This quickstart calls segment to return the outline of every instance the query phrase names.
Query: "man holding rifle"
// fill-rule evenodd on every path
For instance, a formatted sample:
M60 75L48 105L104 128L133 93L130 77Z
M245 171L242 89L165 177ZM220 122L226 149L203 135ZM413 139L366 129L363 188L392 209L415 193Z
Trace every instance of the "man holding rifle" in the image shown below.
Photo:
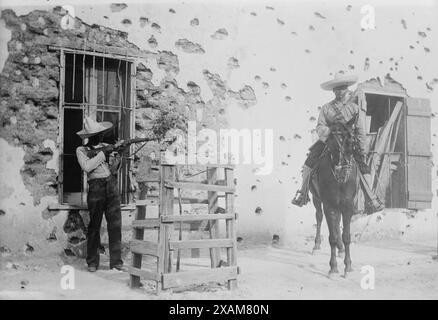
M77 148L76 153L78 161L82 169L87 173L88 181L88 190L87 201L90 218L87 235L87 256L86 261L88 265L88 271L95 272L99 266L100 231L103 214L104 212L106 217L109 240L110 269L115 269L119 271L123 271L123 262L121 258L121 220L120 193L118 189L117 173L120 168L121 161L120 156L126 149L128 145L122 141L112 145L102 143L104 135L113 126L111 122L97 122L86 116L84 125L84 129L76 133L82 138L84 145ZM118 154L113 155L117 150Z

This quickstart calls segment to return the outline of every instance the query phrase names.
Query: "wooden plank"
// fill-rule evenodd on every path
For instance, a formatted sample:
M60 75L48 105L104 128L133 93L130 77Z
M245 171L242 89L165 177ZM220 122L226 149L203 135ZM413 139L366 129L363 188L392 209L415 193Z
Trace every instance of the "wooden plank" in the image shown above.
M406 93L402 87L396 84L392 84L385 81L385 85L382 87L378 81L367 81L367 82L359 84L357 89L358 93L365 94L375 94L382 95L382 94L390 96L401 97L406 97Z
M429 99L421 98L406 97L407 113L408 116L416 116L430 118L431 116L431 110L430 101Z
M88 206L86 204L80 205L63 204L59 203L52 203L48 205L48 210L88 210ZM133 204L129 204L123 205L122 203L121 207L121 211L131 211L135 210L135 206Z
M218 201L217 192L209 191L208 194L208 215L215 215L218 205ZM212 247L214 248L210 248L211 267L215 268L218 266L221 259L220 254L220 249ZM219 237L219 224L214 220L209 220L209 233L211 239L215 239ZM209 167L211 168L207 168L207 184L216 185L217 181L217 168L213 168Z
M209 168L223 168L234 169L235 167L235 165L231 164L207 164L206 167Z
M225 168L234 169L235 167L235 165L231 164L207 164L203 165L199 164L193 165L197 167L216 168ZM187 166L187 164L172 164L162 163L162 165L178 167L182 167L186 168Z
M424 209L432 207L432 170L431 133L432 129L431 124L431 108L429 99L415 98L408 97L405 101L407 110L406 123L406 138L405 142L406 150L406 164L405 168L408 209Z
M158 198L156 199L148 199L136 200L134 204L135 204L136 207L146 206L153 205L158 205L159 203Z
M194 220L192 221L182 222L182 230L185 231L196 231L200 229L201 221ZM135 228L137 228L147 230L157 230L160 226L161 225L156 226L152 225L148 226L140 226ZM170 227L173 231L174 230L179 230L179 225L177 224L171 224ZM134 228L132 225L128 225L130 226L125 226L122 228L129 228L125 230L130 230ZM172 229L172 225L174 228Z
M168 180L165 181L165 186L168 188L174 188L191 189L207 191L224 192L235 192L235 188L232 186L223 186L208 184L197 183L179 182Z
M164 181L169 180L175 180L175 166L165 166L161 165L160 168L160 196L159 214L160 218L163 216L173 215L174 199L174 191L172 187L170 188L165 187ZM170 271L172 265L171 262L171 258L168 245L170 238L171 229L172 225L164 225L160 228L159 235L159 249L158 268L158 272L162 274L167 273Z
M210 282L223 282L227 281L231 279L237 279L238 273L237 266L231 267L225 267L212 269L192 271L188 271L176 273L163 274L162 277L163 288L169 288L185 286L206 284Z
M421 210L426 209L430 209L430 202L414 201L408 201L408 208L411 209Z
M142 221L146 216L146 207L138 207L135 215L135 219L133 222L133 226L135 221ZM142 255L133 253L132 256L132 267L140 269L142 261ZM140 279L139 275L131 274L130 279L130 284L131 288L140 287ZM133 240L144 240L144 230L137 228L133 230ZM139 198L141 199L145 199L147 194L147 185L143 183L139 184L140 191Z
M409 191L409 194L408 194L410 201L423 202L430 202L433 196L432 192L428 191Z
M233 247L233 240L231 239L203 239L201 240L191 240L175 241L171 241L169 242L169 246L171 250L179 250L197 248L228 248Z
M428 156L432 156L431 149L431 119L429 118L417 116L408 116L406 122L407 120L407 150L406 150L409 155Z
M138 203L138 206L145 205L158 205L159 203L159 197L154 195L149 195L147 200L137 200L136 203ZM208 204L208 200L203 199L186 197L182 197L181 199L181 203L184 204Z
M149 179L145 179L140 182L151 183L155 183L157 184L161 181L157 178L153 178Z
M232 248L227 248L227 261L229 266L237 266L237 256L236 231L234 218L230 220L226 220L226 234L227 238L231 239L233 244ZM226 212L233 214L234 212L234 193L226 193ZM234 173L232 169L225 169L225 178L228 186L234 186ZM237 286L237 280L228 280L228 289L231 290L235 289Z
M232 219L236 216L232 214L200 214L192 214L192 215L170 216L165 216L161 217L161 222L165 223L178 222L189 222L193 221L212 220L228 219Z
M194 198L185 197L181 197L181 204L208 204L208 200L204 199ZM154 197L149 196L149 198L153 198L150 200L158 201L158 198L159 197L153 196ZM157 200L155 200L156 198Z
M411 156L407 156L407 167L408 196L407 198L409 202L427 202L428 208L430 208L433 195L431 191L432 189L432 176L431 172L432 168L432 162L430 158Z
M182 197L181 199L181 203L184 204L208 204L208 200L203 199L191 198L186 198Z
M177 189L178 195L178 199L179 215L181 215L183 214L182 207L182 202L181 200L182 196L181 189ZM180 268L181 255L181 251L179 250L178 249L177 253L176 272L179 272ZM182 239L182 235L183 229L182 231L183 226L181 222L179 224L178 236L178 240L181 241ZM175 167L176 180L179 181L180 181L180 172L178 167Z
M139 220L133 220L132 223L132 227L138 229L152 228L156 228L160 226L160 219L158 218L145 218L147 219Z
M158 282L160 282L161 278L156 272L149 271L140 269L130 266L127 267L129 274L130 272L131 277L134 276L140 278L142 278L148 280L152 280Z
M383 128L381 134L376 142L375 148L374 152L375 152L371 158L371 179L372 179L370 187L372 189L375 184L376 176L381 164L381 155L386 152L389 141L393 128L395 122L401 111L403 104L399 101L394 108L388 121Z
M65 55L64 50L60 50L60 75L59 90L59 94L58 111L59 109L58 118L58 125L59 129L58 140L57 139L59 149L63 155L64 151L64 110L63 106L64 102L64 96L65 74ZM64 169L63 160L63 156L58 156L58 166L59 170L58 181L58 202L61 203L63 202L64 189L63 185Z
M378 182L375 188L375 193L380 201L384 204L386 203L386 197L387 189L390 185L391 181L391 173L392 175L390 158L388 154L385 154L382 158L380 164L380 166L378 176Z
M158 256L158 244L154 242L149 241L137 240L131 240L129 244L130 244L130 251L134 253L145 255Z
M178 182L187 183L192 183L197 182L195 183L210 184L215 185L226 186L226 181L224 180L215 180L211 182L210 183L208 179L196 180L198 181L190 180L182 180L180 179L176 181ZM208 172L211 171L216 170L215 168L211 169L211 168L207 170L207 174L208 176ZM189 179L191 178L190 176Z

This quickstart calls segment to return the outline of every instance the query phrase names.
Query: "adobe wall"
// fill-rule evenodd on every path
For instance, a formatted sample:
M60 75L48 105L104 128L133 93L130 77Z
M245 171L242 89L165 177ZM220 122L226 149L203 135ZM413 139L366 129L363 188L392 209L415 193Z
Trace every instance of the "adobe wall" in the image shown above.
M7 44L7 55L0 77L0 141L2 145L1 163L2 167L0 187L2 191L0 200L1 218L0 246L2 251L26 251L29 247L44 250L49 242L70 238L75 244L84 237L82 230L83 220L88 221L83 212L74 211L70 212L46 210L49 203L57 202L58 156L58 131L60 64L59 52L47 50L49 45L72 47L81 47L85 42L103 46L134 49L144 54L149 54L147 59L140 60L137 68L136 81L137 100L135 126L136 136L141 136L148 130L150 122L160 111L168 109L176 110L176 114L189 119L194 119L196 109L203 109L203 117L199 124L199 128L206 127L215 128L224 127L226 122L223 112L228 98L246 103L246 99L228 89L218 75L205 70L205 77L211 86L218 89L214 99L204 102L200 96L199 85L190 81L186 90L180 88L174 77L180 72L177 54L167 51L142 51L127 40L127 33L96 25L89 25L76 18L72 29L61 28L61 21L66 13L64 9L57 7L49 11L35 10L23 16L17 16L12 9L3 10L1 18L10 34ZM157 149L157 143L150 143L137 154L137 160Z

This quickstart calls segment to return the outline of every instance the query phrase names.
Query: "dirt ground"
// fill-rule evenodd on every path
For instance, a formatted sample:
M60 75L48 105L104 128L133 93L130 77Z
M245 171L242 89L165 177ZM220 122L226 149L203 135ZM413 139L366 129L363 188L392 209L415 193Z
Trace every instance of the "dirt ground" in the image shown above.
M354 272L346 278L342 277L343 265L342 258L338 258L338 266L341 273L331 278L327 276L328 271L329 251L328 244L324 241L320 252L311 255L312 244L281 246L265 246L240 249L238 253L238 264L242 270L238 280L238 289L231 292L221 285L196 287L182 292L163 292L158 295L153 294L153 284L145 283L143 288L133 290L128 287L128 273L108 270L107 257L102 254L102 268L95 273L87 273L84 260L53 254L42 256L2 256L0 264L0 299L438 299L438 262L431 257L436 254L436 247L385 240L373 243L352 244L351 248ZM60 285L62 276L61 265L69 264L75 268L75 290L63 290ZM366 290L361 288L361 279L366 275L361 273L361 268L366 265L372 266L375 271L375 288ZM185 266L208 265L208 259L191 259Z

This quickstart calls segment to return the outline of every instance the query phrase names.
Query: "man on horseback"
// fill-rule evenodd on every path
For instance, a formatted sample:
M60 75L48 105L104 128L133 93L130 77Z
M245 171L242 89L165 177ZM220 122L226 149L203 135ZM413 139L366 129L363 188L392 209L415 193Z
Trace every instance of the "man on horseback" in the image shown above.
M331 132L331 128L337 125L342 125L344 126L353 122L353 130L355 147L354 158L359 169L365 180L368 185L371 180L370 171L366 163L366 134L364 126L363 115L360 111L359 107L354 101L353 93L347 88L357 82L357 76L346 76L339 73L335 75L334 79L321 84L322 90L329 90L333 91L335 95L335 99L323 106L320 112L316 129L319 139L310 149L302 171L302 187L297 192L292 202L293 204L301 207L309 202L309 186L314 170L317 166L323 152L326 148L326 142ZM374 194L369 194L374 211L380 211L384 207Z

